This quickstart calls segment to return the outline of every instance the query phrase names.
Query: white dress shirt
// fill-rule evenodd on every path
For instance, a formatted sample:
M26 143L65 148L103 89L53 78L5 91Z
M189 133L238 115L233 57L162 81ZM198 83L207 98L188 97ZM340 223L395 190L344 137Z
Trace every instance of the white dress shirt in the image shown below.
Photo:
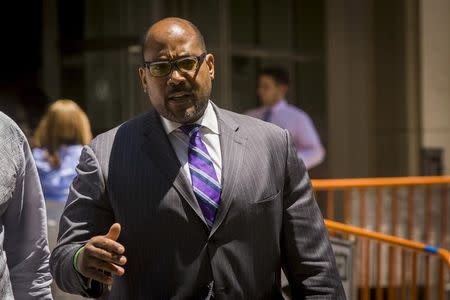
M271 107L266 106L249 111L245 114L261 119L262 119L267 109L271 109L270 117L268 121L280 127L289 131L293 138L293 141L297 149L298 157L302 159L307 169L310 169L316 166L322 162L325 156L325 151L322 145L318 134L309 116L303 111L292 105L289 105L286 100L282 99Z
M202 140L206 147L213 164L219 183L221 183L221 178L222 162L219 135L218 122L216 114L210 101L209 101L206 109L202 117L194 123L201 125L200 131ZM169 120L161 116L162 124L164 129L168 136L172 146L182 167L182 171L192 184L192 182L188 162L189 137L179 128L182 124Z

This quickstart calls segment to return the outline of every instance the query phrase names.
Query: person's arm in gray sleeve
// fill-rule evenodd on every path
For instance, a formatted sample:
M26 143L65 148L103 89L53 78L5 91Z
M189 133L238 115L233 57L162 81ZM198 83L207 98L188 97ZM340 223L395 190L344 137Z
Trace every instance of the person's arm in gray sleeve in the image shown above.
M16 299L52 299L50 286L52 279L49 266L49 250L47 236L46 211L43 195L36 167L28 144L23 134L17 133L20 145L18 149L19 153L15 158L17 162L17 174L15 187L3 217L5 232L4 249L6 254L13 294Z
M305 167L298 159L290 135L286 131L287 145L286 171L283 199L282 253L282 260L283 268L288 279L293 299L326 299L341 300L346 298L337 270L334 256L321 213L314 198L311 184Z
M89 280L78 272L74 266L74 257L78 250L87 243L90 238L107 233L110 227L114 222L114 215L105 194L105 182L102 170L93 149L89 146L85 146L81 154L79 164L76 169L77 175L72 184L66 205L62 216L60 222L57 246L53 250L50 263L51 271L58 286L64 291L74 294L78 294L87 297L99 297L105 290L104 285L94 280Z

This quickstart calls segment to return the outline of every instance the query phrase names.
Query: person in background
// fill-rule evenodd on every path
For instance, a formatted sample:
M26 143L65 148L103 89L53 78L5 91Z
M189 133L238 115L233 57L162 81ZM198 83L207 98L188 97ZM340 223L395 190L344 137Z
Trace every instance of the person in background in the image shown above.
M91 142L92 136L89 119L82 109L72 100L63 99L65 100L58 100L50 106L44 117L40 121L32 140L34 148L33 153L42 183L44 194L46 200L65 201L69 192L69 188L72 181L76 174L75 169L83 146Z
M64 208L69 191L69 187L76 175L76 168L83 146L89 143L92 139L92 135L90 125L88 118L81 108L72 100L63 99L55 102L49 107L46 113L40 121L32 139L33 149L33 154L37 167L47 205L49 232L49 237L51 248L56 241L57 231L57 224Z
M92 136L89 119L85 113L73 100L63 99L54 102L47 110L41 119L38 123L37 128L32 138L33 152L42 186L47 208L48 236L50 250L53 250L57 240L59 221L65 206L70 186L76 174L76 168L83 146L90 143ZM64 293L53 283L51 287L53 295L56 299L67 300L78 299L82 298Z
M0 111L0 299L4 300L17 299L23 300L34 299L48 300L52 298L50 287L52 280L50 272L49 261L50 256L47 237L45 204L36 168L27 139L16 123Z
M322 145L318 134L311 119L305 112L294 106L287 103L286 96L288 90L289 80L289 76L287 71L279 67L271 67L262 70L259 75L257 93L263 105L263 107L248 111L246 114L274 124L289 131L293 138L293 141L296 147L298 156L304 163L308 170L320 164L324 159L325 155L325 151Z

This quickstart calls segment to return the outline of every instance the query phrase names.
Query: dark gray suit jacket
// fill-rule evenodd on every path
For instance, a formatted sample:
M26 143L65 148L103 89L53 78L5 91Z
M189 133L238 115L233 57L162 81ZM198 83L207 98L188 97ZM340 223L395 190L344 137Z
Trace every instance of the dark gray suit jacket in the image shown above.
M204 299L209 282L214 281L215 299L280 299L280 268L284 267L295 299L346 299L336 268L334 257L320 211L314 199L310 181L303 164L298 161L295 149L287 132L271 124L214 107L218 118L222 158L222 192L220 205L213 228L209 231L188 180L180 170L181 166L157 115L153 110L99 136L82 151L77 177L73 183L67 204L61 220L58 244L51 256L51 269L57 283L64 291L98 297L105 289L97 282L92 282L90 290L83 287L81 277L72 266L73 256L77 249L93 236L106 234L112 223L118 222L123 226L119 240L125 247L128 260L125 275L114 279L108 299Z

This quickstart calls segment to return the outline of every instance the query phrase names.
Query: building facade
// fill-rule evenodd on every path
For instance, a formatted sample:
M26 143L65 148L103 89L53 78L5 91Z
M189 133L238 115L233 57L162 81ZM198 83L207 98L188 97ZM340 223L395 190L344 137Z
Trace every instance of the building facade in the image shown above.
M40 84L51 98L67 97L75 99L86 108L96 133L109 128L146 109L148 105L138 81L137 68L142 63L140 42L144 30L154 21L167 16L185 17L195 23L204 34L209 52L215 53L217 73L213 89L213 100L222 107L241 112L258 105L256 94L256 75L263 66L281 65L288 68L291 78L288 100L306 111L315 122L327 151L327 159L321 166L311 172L313 177L353 177L423 175L423 150L442 149L440 166L442 173L450 173L450 36L450 3L445 0L406 0L390 1L360 0L336 1L280 0L275 2L258 0L172 0L168 1L146 0L121 1L117 0L75 1L45 0L43 5L42 63Z

